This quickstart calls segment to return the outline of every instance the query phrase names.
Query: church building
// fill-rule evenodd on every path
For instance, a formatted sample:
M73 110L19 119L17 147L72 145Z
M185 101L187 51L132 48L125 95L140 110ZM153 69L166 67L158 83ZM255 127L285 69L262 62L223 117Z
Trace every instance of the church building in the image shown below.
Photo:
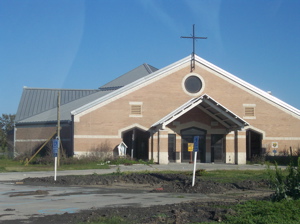
M285 153L299 153L300 147L300 111L268 93L246 82L198 56L194 55L191 61L191 55L161 69L157 69L150 65L144 64L97 89L89 90L52 89L31 88L24 87L16 117L14 144L15 154L36 150L50 138L55 138L57 126L57 96L60 92L60 119L61 127L60 134L62 146L69 156L75 155L86 154L104 145L109 146L109 152L114 153L121 142L127 146L126 154L136 159L149 160L163 164L167 164L171 162L182 163L191 161L191 145L194 141L194 137L198 136L198 161L204 163L222 163L243 164L256 157L266 155L279 155Z

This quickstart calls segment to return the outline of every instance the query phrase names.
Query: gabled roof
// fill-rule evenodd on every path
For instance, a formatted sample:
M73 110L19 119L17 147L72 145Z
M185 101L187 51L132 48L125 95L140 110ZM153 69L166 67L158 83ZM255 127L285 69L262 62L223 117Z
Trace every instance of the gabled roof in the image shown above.
M101 90L115 90L120 88L136 80L152 73L158 70L158 69L148 64L145 63L132 70L119 77L108 83L104 85L99 88Z
M197 106L210 116L219 122L223 125L230 130L238 130L244 127L249 125L248 123L238 116L212 98L206 94L201 96L190 100L170 113L160 120L155 123L150 127L154 128L158 128L165 129L166 126L189 111Z
M16 123L51 122L57 120L57 100L58 92L60 92L61 100L60 116L61 120L70 121L71 119L71 111L81 107L102 97L107 94L136 80L149 74L159 69L147 64L143 64L127 73L97 89L84 90L76 89L55 89L33 88L24 87L22 95L16 115Z
M58 92L60 92L61 105L64 105L83 97L99 92L100 90L96 89L92 90L87 90L65 89L52 89L32 88L24 87L20 102L18 108L16 115L16 122L18 122L31 117L50 110L56 108L57 108L57 100Z
M190 63L191 58L192 57L188 56L164 68L160 69L129 84L109 94L105 95L105 96L87 104L70 112L74 115L77 115L94 107L110 99L117 97L121 94L125 93L132 90L132 89L141 87L148 82L150 82L156 78L165 74L170 71L186 64ZM300 110L299 110L292 106L279 99L260 89L239 78L209 62L196 55L195 56L196 62L216 72L222 77L231 81L235 83L239 86L247 89L251 92L265 99L270 102L275 104L282 108L300 117Z

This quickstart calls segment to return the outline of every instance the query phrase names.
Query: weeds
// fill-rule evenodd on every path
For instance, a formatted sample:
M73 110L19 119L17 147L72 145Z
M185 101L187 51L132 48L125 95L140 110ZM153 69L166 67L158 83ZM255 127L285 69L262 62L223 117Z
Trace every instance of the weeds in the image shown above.
M300 222L300 212L299 214L300 206L300 200L290 201L275 202L265 201L255 201L251 200L253 201L248 201L242 204L238 204L232 208L236 213L233 215L225 215L225 223L235 224L246 223L258 223L262 224L277 223L284 223L295 224Z
M283 171L279 168L278 167L276 162L275 165L275 173L270 170L270 167L267 169L271 184L275 189L275 193L273 195L272 200L275 201L280 201L284 199L289 200L289 199L296 200L300 199L300 156L298 159L298 165L295 167L290 164L287 169L287 175L285 175Z

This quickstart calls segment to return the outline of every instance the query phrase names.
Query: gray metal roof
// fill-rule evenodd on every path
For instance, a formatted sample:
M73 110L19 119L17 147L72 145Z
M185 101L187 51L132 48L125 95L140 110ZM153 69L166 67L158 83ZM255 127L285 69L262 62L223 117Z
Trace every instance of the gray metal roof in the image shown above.
M16 115L16 122L18 122L42 113L48 111L52 109L57 108L57 100L58 92L60 92L61 100L61 106L65 105L71 102L86 96L96 93L100 91L99 89L89 90L85 90L63 89L51 89L33 88L23 87L23 91L19 105Z
M61 100L61 105L60 116L61 120L71 120L71 111L81 107L104 96L105 95L110 93L117 89L135 81L140 78L150 74L158 69L146 63L128 72L103 86L98 89L83 90L75 89L54 89L32 88L24 87L16 116L16 123L48 122L51 122L57 120L57 100L58 92L60 92Z
M104 85L98 88L101 90L115 90L120 88L134 81L152 73L158 70L158 69L148 64L145 63L119 77Z
M61 105L60 110L60 117L61 121L70 121L71 119L71 115L70 111L71 111L88 103L102 97L107 94L108 94L114 90L110 91L98 91L89 95L80 98L63 105ZM55 107L49 110L43 112L39 114L29 117L18 122L19 124L22 123L27 123L48 122L53 122L57 120L57 108L55 105Z

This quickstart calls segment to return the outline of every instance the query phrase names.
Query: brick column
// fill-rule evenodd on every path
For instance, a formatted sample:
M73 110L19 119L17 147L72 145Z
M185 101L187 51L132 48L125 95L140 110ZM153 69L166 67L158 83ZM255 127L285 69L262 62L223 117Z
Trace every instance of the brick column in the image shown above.
M149 159L153 159L153 163L154 162L158 163L158 132L154 132L156 133L151 133L151 135L149 139Z
M231 132L226 135L225 150L226 148L225 155L225 163L230 163L234 164L235 162L235 154L234 156L235 148L235 141L234 143L235 137L234 132Z
M158 139L159 154L158 159L159 157L159 164L167 164L169 163L168 158L168 131L166 130L159 130L159 137L158 135L159 141Z
M235 163L238 164L246 164L246 131L244 130L240 131L235 131Z
M179 155L177 156L176 157L176 163L181 163L181 136L176 133L176 155Z

